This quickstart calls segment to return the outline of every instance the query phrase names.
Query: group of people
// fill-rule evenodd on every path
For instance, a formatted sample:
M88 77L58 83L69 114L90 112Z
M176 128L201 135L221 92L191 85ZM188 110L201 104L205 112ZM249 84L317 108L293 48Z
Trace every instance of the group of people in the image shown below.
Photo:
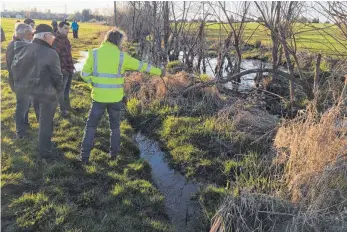
M74 68L71 51L71 45L68 36L70 25L65 21L59 22L56 33L50 25L40 24L35 27L35 22L31 19L15 25L15 34L6 51L6 58L9 75L9 85L16 95L16 107L15 118L17 139L27 139L27 130L30 126L28 119L28 111L32 103L39 125L39 142L38 149L40 158L51 157L54 145L51 141L53 133L53 121L56 109L59 104L62 117L68 117L71 106L69 96ZM110 158L115 159L120 150L120 112L124 95L124 72L130 70L141 72L146 72L153 75L165 75L165 69L160 69L131 57L128 53L122 51L122 44L125 34L114 27L106 35L100 47L89 51L89 55L81 73L82 79L90 85L92 102L90 112L86 124L81 150L80 159L83 164L88 164L97 126L107 108L111 129L110 138L111 142L110 153Z
M57 32L55 34L49 25L41 24L35 28L35 22L31 19L27 19L22 23L15 24L15 31L13 39L9 44L6 51L6 60L9 73L9 84L12 91L15 92L17 102L15 115L17 139L25 139L27 136L27 130L30 126L28 119L29 106L33 105L35 111L36 117L39 122L39 153L44 156L52 152L52 148L51 139L53 131L53 119L58 101L60 106L60 110L63 117L67 117L67 112L70 106L69 95L74 67L71 52L71 46L67 36L69 32L69 23L64 21L59 23Z

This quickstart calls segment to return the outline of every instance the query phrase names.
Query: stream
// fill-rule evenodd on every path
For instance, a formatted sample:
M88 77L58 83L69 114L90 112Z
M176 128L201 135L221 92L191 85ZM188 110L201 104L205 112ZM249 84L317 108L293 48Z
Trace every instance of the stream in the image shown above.
M165 158L165 153L160 148L159 144L155 141L146 137L140 133L137 133L134 138L140 150L140 156L149 163L151 167L153 180L156 186L165 198L165 208L172 224L177 232L189 232L200 231L197 226L201 225L201 219L202 213L199 202L196 200L192 199L192 195L198 193L199 187L200 185L189 180L176 171L169 167L168 162ZM262 65L267 68L272 66L271 64L262 62L258 60L242 60L242 68L243 70L258 68ZM242 77L239 91L251 89L254 85L254 78L256 74L250 74ZM84 51L80 53L82 58L74 64L77 71L81 71L85 62L88 53ZM216 58L209 59L208 62L211 64L207 66L207 74L212 77L215 77L212 68L218 63ZM233 88L232 83L225 84L231 88Z
M189 232L197 231L196 226L202 223L199 218L201 215L201 211L199 203L197 200L192 200L191 197L193 194L198 192L198 184L188 180L183 176L168 166L168 163L165 159L165 153L162 152L157 142L146 137L139 133L135 136L135 140L140 150L140 156L149 163L152 169L152 177L156 186L165 198L165 203L166 211L175 229L175 231L180 232L182 231Z

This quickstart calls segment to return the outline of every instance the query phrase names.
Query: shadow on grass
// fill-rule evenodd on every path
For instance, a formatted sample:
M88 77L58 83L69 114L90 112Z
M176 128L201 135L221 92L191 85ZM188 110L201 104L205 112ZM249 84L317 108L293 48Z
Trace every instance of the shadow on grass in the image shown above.
M2 192L2 229L9 232L16 231L172 231L168 218L165 213L163 197L151 182L150 169L149 165L140 159L138 149L134 144L131 138L133 132L131 127L123 120L121 127L121 152L116 161L108 161L109 133L107 117L103 118L100 124L91 157L91 163L87 165L81 165L78 160L80 145L89 108L90 100L86 85L74 80L71 102L73 109L68 119L61 118L58 109L55 117L54 140L57 144L57 148L49 159L40 159L37 154L37 122L32 122L33 128L29 132L29 140L16 140L14 120L10 114L14 113L13 104L15 97L8 89L7 85L2 82L3 95L8 100L2 104L2 158ZM30 119L34 117L34 113L30 111Z

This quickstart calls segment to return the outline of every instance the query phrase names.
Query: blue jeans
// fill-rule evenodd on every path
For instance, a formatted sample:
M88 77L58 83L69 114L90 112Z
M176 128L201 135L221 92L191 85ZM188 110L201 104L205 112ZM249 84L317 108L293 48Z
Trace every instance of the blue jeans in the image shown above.
M102 103L93 101L91 107L88 119L86 125L82 144L81 153L81 157L88 160L92 148L97 127L104 113L106 108L109 116L110 130L111 128L110 137L110 155L113 157L117 155L120 150L120 115L122 104L122 102L110 103Z
M49 155L52 151L52 144L51 140L53 133L53 122L54 116L57 106L57 102L55 101L45 101L45 99L39 98L35 98L34 96L34 107L37 119L38 119L39 123L39 154L43 156Z
M66 112L70 107L70 100L69 95L71 87L72 78L72 74L68 72L63 72L63 83L64 89L61 95L60 94L58 101L59 99L60 110L62 113L66 113Z
M16 109L15 113L16 129L17 136L21 137L24 136L25 136L27 127L29 123L28 122L28 115L30 104L30 95L26 93L21 92L17 92L19 93L16 93Z

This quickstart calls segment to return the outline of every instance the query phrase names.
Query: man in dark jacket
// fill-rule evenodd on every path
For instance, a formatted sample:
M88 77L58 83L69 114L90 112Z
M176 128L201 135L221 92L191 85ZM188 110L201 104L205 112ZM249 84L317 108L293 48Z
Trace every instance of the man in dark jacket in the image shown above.
M14 85L14 80L11 67L14 56L14 43L20 41L27 42L25 43L30 43L32 39L32 34L33 30L31 26L23 23L17 23L15 27L15 33L14 38L9 44L6 51L6 60L7 66L9 73L9 79L8 79L11 90L16 93L16 110L15 114L16 128L17 138L20 139L26 138L25 137L27 127L29 127L28 114L30 103L30 98L27 92L20 89L15 87L18 87Z
M14 78L14 85L28 92L34 98L34 106L36 114L39 119L39 152L40 156L45 157L51 154L52 148L51 138L53 133L53 121L54 115L57 105L57 97L61 94L63 87L63 79L60 66L59 56L51 47L54 41L53 28L45 24L41 24L36 27L33 43L28 44L20 41L15 43L15 55L12 64L12 70Z
M59 102L61 114L63 117L67 117L67 111L70 107L70 102L69 95L71 86L72 76L74 68L71 51L71 46L70 42L68 38L69 28L70 24L64 21L63 21L58 24L58 29L55 40L53 44L53 47L58 54L60 59L61 69L63 76L63 86L64 86L62 95L59 98Z

